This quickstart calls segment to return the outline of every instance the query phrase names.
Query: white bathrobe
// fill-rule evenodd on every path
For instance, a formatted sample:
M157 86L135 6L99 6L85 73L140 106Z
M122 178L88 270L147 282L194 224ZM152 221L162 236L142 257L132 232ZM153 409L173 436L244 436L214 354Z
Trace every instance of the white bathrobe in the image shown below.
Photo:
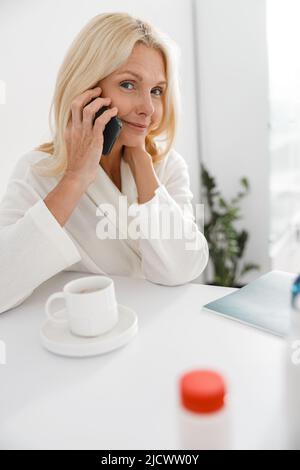
M1 284L0 313L20 304L43 282L61 271L75 271L109 275L120 275L146 279L154 283L171 286L184 284L198 277L207 265L208 259L208 246L205 238L198 228L191 202L193 195L190 190L188 167L182 156L172 149L164 160L154 166L160 184L151 200L143 204L138 204L138 194L134 178L129 165L122 158L121 163L121 193L100 165L95 181L88 187L64 227L60 225L42 199L59 183L59 178L36 175L30 164L49 158L48 154L38 151L31 151L23 155L17 163L10 177L5 194L0 204L0 278ZM132 208L147 211L147 217L152 217L151 226L160 225L160 206L168 204L185 225L184 236L180 239L161 236L157 238L144 236L121 237L117 231L117 238L110 235L106 238L99 236L99 221L105 222L111 233L126 222L128 226L133 219L129 214L126 221L122 220L125 216L119 205L120 198L127 201L128 214ZM117 218L112 217L110 211L103 210L104 203L116 210ZM195 239L196 235L198 249L187 249L187 243Z

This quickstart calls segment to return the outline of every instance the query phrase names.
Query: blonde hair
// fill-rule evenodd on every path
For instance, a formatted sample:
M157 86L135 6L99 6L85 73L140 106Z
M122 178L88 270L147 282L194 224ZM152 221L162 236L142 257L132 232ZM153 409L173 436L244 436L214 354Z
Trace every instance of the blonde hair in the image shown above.
M45 176L56 176L65 172L67 165L67 151L64 136L64 132L71 114L71 104L75 97L81 94L88 89L94 88L100 81L115 71L129 59L135 44L141 43L147 46L161 51L164 62L167 82L167 86L163 101L164 107L163 117L158 128L152 129L145 139L146 151L151 155L153 164L163 160L170 150L176 137L178 119L181 105L180 99L178 69L180 50L176 43L165 34L159 31L148 23L132 16L127 13L105 13L92 18L77 35L70 46L58 72L54 94L49 113L49 124L53 141L43 143L34 149L50 154L51 159L43 160L34 165L38 173ZM52 108L54 108L55 132L52 126L51 121ZM164 142L164 146L157 145L156 138Z

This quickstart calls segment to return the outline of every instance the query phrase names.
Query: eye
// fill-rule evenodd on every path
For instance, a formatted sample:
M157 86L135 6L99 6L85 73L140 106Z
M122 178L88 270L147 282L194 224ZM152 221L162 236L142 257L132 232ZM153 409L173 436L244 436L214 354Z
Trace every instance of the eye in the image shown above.
M155 93L155 96L159 96L158 97L163 95L164 91L161 87L156 87L158 88L154 88L153 91L156 91L154 90L161 92L158 94ZM130 85L133 85L133 83L128 81L126 81L121 83L120 82L120 86L124 87L123 86L128 84Z
M160 87L156 88L153 90L157 90L161 93L160 94L156 96L162 96L164 92L164 90Z
M119 85L122 86L122 87L127 84L132 85L132 83L130 82L123 82Z

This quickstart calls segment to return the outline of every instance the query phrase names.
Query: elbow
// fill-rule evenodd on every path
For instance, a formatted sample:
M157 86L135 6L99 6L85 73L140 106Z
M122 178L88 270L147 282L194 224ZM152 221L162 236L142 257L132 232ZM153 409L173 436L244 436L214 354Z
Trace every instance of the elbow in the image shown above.
M17 307L21 305L29 297L30 297L33 292L32 290L31 292L27 294L16 302L12 300L9 301L4 304L0 304L0 314L4 313Z
M177 286L187 284L200 276L207 266L209 258L209 251L207 242L204 236L201 233L201 245L196 249L192 249L186 250L182 259L176 262L176 266L173 262L171 267L166 268L155 276L145 276L148 280L156 284L167 286Z
M201 248L197 251L195 253L195 257L193 262L191 268L192 277L189 282L194 280L200 276L204 271L206 268L208 264L209 258L209 250L207 241L203 234L201 234Z

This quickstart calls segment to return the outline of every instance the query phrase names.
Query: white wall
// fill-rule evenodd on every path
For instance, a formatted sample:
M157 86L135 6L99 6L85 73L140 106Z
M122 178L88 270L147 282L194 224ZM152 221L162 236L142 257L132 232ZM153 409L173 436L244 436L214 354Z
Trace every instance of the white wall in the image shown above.
M269 177L270 173L268 147L268 78L265 9L265 0L195 0L197 15L199 98L200 120L199 124L201 153L204 162L215 177L222 191L226 197L234 196L239 188L238 180L244 175L248 177L252 188L251 193L243 203L243 211L244 219L241 225L250 232L250 240L246 255L247 261L255 262L261 265L261 273L270 270L268 247L270 217L269 198ZM258 272L254 272L243 280L245 282L258 276Z
M198 202L199 194L199 177L197 147L196 105L194 98L195 91L193 42L191 0L162 0L158 1L134 0L123 1L113 0L107 1L90 0L86 2L75 0L23 0L0 0L0 55L1 59L0 78L6 82L6 105L0 104L0 198L4 192L8 175L20 156L48 138L48 114L58 68L70 43L82 27L94 16L103 12L118 11L125 11L148 20L167 33L178 43L182 52L180 77L184 113L175 147L184 157L190 167L191 187L194 194L194 202Z

